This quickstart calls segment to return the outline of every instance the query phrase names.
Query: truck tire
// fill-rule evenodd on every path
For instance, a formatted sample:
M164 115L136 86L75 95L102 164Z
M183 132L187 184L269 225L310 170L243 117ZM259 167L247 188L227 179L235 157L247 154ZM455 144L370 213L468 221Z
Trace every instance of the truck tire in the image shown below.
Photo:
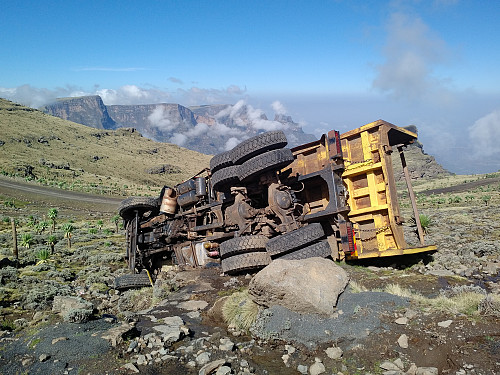
M319 239L324 236L324 231L320 223L313 223L293 231L270 239L266 246L266 250L270 256L274 256L291 251L295 249L298 249Z
M238 171L238 166L229 166L218 170L213 174L211 178L212 186L215 190L219 190L219 188L230 183L239 182Z
M272 131L263 133L246 140L234 147L230 152L233 164L240 164L253 157L261 153L276 149L283 148L288 144L287 139L283 131Z
M146 272L142 272L138 274L128 274L120 276L115 278L114 283L114 289L118 289L118 290L122 289L137 288L151 286L151 282Z
M327 241L320 241L320 242L298 249L282 255L274 259L298 260L310 258L315 257L320 257L325 258L332 255L330 246Z
M227 152L220 153L215 155L210 161L210 168L212 173L216 172L216 171L221 169L232 165L233 164L230 151L225 151Z
M156 213L159 209L158 200L157 198L147 197L131 197L126 199L121 202L118 208L119 215L125 220L130 220L135 217L135 210L139 211L139 216L148 211L152 211Z
M258 271L266 266L271 263L271 259L267 252L251 252L232 256L221 260L222 272L229 274L236 274L241 273L245 271Z
M251 252L266 252L266 245L268 238L262 235L249 235L247 236L236 237L221 243L220 248L220 255L222 259L239 254Z
M263 153L248 160L242 164L239 169L239 179L243 182L248 182L255 178L259 175L270 170L278 170L291 163L294 159L291 149L283 148L274 150Z

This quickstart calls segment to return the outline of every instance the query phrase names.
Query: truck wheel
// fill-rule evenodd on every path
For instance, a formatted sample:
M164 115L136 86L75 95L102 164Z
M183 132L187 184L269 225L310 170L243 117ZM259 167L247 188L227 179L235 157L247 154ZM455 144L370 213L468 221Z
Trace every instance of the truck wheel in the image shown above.
M270 239L265 247L270 256L274 256L291 251L291 250L298 249L324 236L324 231L320 223L313 223L293 231Z
M249 252L251 253L246 253L232 256L221 260L222 272L229 274L236 274L241 273L245 271L256 271L261 269L271 263L271 259L269 255L265 252Z
M328 242L322 241L317 243L316 243L303 248L298 249L282 255L275 259L297 260L315 257L321 257L325 258L332 255L330 246Z
M221 169L232 165L233 164L230 151L225 151L227 152L220 153L214 156L210 161L210 168L213 174L216 171Z
M119 215L126 220L130 220L135 217L135 210L139 211L139 216L148 211L152 211L155 212L159 209L158 200L157 198L147 197L131 197L126 199L121 202L118 208Z
M239 254L251 252L265 252L265 249L268 238L262 235L250 235L246 236L236 237L221 243L220 248L220 254L222 259Z
M230 151L233 164L240 164L253 157L263 152L264 152L285 147L288 144L287 139L283 131L272 131L263 133L242 142L236 146Z
M294 159L291 149L283 148L274 150L263 153L248 160L241 165L239 169L239 178L242 182L251 180L263 173L270 170L277 170L282 168L291 163Z
M238 166L229 166L218 170L211 176L212 185L215 190L222 186L230 183L239 182L238 173Z
M122 289L137 288L151 286L151 282L146 272L142 272L138 274L128 274L120 276L115 278L114 283L114 288L119 290Z

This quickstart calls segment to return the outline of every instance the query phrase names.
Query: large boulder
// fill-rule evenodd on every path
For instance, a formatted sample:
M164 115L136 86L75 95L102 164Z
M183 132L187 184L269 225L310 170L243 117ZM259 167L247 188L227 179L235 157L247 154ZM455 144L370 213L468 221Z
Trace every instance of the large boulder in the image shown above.
M331 260L322 258L309 258L301 260L289 260L277 259L254 276L249 285L249 292L254 302L265 307L270 307L274 305L280 305L301 314L313 314L330 315L334 313L334 308L337 303L338 296L344 291L349 281L349 275Z

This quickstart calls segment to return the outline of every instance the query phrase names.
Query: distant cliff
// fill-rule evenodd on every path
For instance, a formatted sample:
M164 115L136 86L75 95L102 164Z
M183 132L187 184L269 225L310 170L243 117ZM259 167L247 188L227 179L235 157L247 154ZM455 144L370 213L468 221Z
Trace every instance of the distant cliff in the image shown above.
M51 115L77 123L100 129L114 129L116 126L115 122L109 115L107 109L100 96L94 95L96 96L88 96L72 98L64 98L58 99L56 103L50 104L39 109L44 112Z
M208 154L216 154L232 147L241 141L264 131L282 129L285 133L289 141L289 148L316 139L313 135L304 133L300 125L296 123L288 116L276 115L273 121L268 119L264 113L244 104L231 105L227 104L187 107L177 104L166 103L142 105L115 105L105 106L99 96L87 96L85 97L60 99L56 103L40 108L45 113L75 122L100 129L114 129L122 127L133 127L146 137L156 141L174 143L189 149Z

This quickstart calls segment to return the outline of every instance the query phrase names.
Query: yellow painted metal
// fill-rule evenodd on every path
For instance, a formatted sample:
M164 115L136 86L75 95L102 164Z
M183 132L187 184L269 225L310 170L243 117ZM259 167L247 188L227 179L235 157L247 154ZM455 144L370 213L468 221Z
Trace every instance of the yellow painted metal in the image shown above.
M397 198L391 155L393 146L404 145L411 143L417 138L416 134L384 121L379 120L340 135L345 168L342 177L349 193L348 200L350 211L348 216L354 228L356 235L357 252L347 255L347 259L357 259L408 254L431 251L436 250L435 246L427 246L408 249L404 236Z

